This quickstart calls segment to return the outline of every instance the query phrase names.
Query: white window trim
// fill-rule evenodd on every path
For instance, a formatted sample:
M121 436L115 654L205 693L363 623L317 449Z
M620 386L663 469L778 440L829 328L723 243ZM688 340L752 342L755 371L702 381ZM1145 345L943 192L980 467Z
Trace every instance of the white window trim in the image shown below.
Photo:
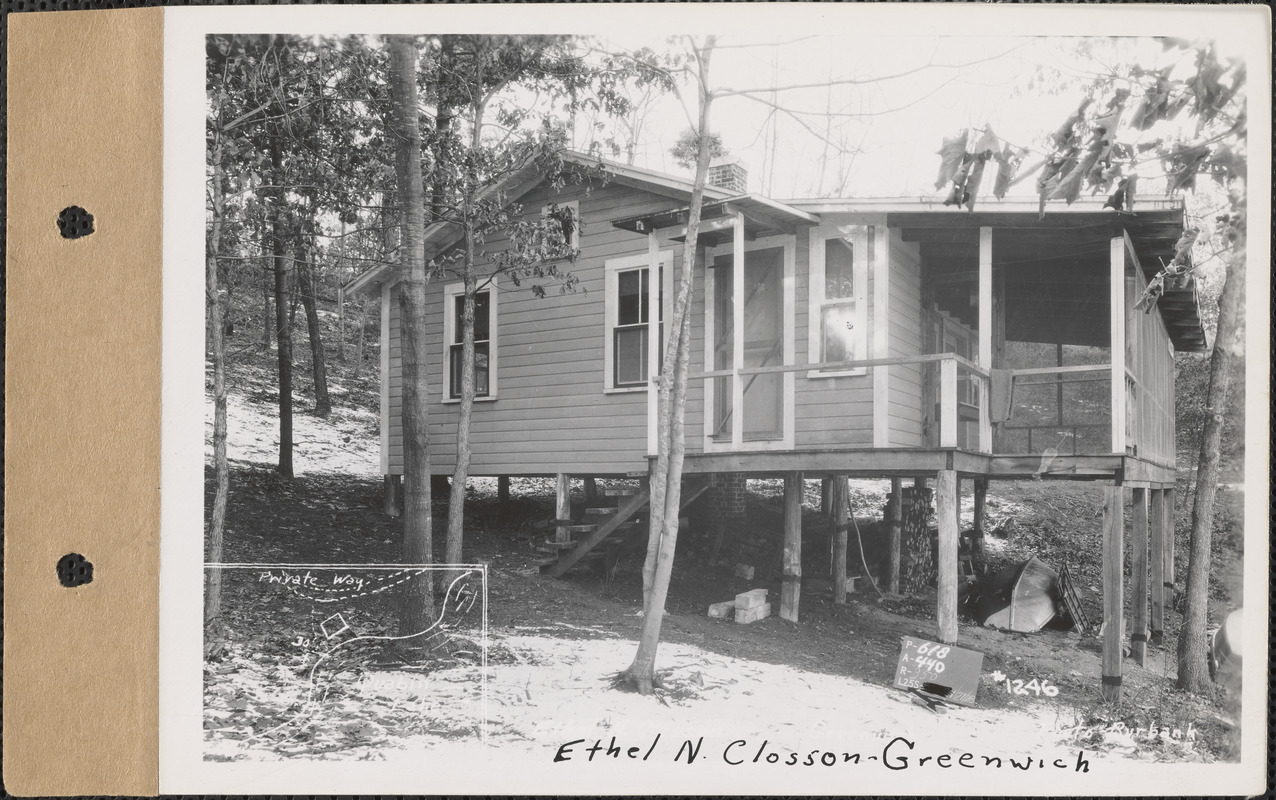
M821 363L823 342L822 311L826 303L825 292L826 260L825 241L834 238L850 239L853 249L853 268L855 315L858 321L852 342L858 358L868 358L868 283L869 263L867 225L822 225L809 229L808 334L808 364ZM843 370L812 370L807 373L807 378L857 377L867 375L867 369L862 367Z
M579 201L574 200L570 201L555 202L544 205L541 209L541 218L548 217L551 207L566 208L571 209L575 223L572 235L567 244L570 249L579 251L580 247L581 230L582 224L579 206Z
M625 394L649 391L647 385L614 387L614 336L613 331L618 319L618 280L621 272L644 268L650 269L652 259L648 253L605 261L604 291L605 303L604 330L604 361L603 394ZM661 281L664 285L663 319L668 320L672 315L673 250L663 250L658 253L659 265L664 268ZM648 309L655 309L659 301L659 288L649 274L648 291ZM649 320L649 332L660 322ZM656 353L654 363L659 364L663 354ZM649 336L649 342L659 342L658 336ZM649 350L657 349L654 343Z
M453 344L456 330L455 298L464 292L464 281L459 281L444 285L444 325L442 375L439 385L442 389L442 404L460 404L460 398L451 398L450 373L450 349ZM498 300L499 296L497 279L494 275L479 292L489 292L489 394L485 396L475 396L475 403L496 401L498 394L498 353L499 349Z
M783 406L782 413L783 436L777 440L743 441L737 448L733 443L716 441L713 436L713 410L715 406L715 381L711 379L704 380L703 428L704 452L731 452L792 450L795 446L795 372L784 372L782 387ZM745 242L744 252L777 247L783 248L782 307L783 364L795 364L795 281L796 237L792 235L774 235ZM717 256L731 254L733 250L733 243L725 243L716 247L705 248L704 341L704 363L707 371L712 371L714 342L713 335L715 320L714 304L715 272L710 266Z

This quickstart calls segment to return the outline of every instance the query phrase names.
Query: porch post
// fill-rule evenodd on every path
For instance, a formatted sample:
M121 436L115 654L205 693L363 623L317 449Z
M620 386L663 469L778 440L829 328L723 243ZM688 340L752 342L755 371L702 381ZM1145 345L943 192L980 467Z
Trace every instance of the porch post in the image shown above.
M745 232L743 214L737 213L734 218L733 233L733 286L732 303L733 343L731 388L732 394L732 448L737 451L741 448L743 440L744 417L743 378L740 372L744 364L744 309L745 305L744 284Z
M846 475L836 474L829 479L831 492L830 511L833 535L832 559L833 563L834 603L842 604L846 602L846 585L847 570L846 566L848 537L848 487Z
M1165 489L1155 487L1150 494L1150 592L1151 614L1149 623L1151 643L1159 646L1163 644L1164 634L1164 612L1166 595L1165 586L1165 552L1166 534Z
M784 493L784 520L783 563L780 614L781 618L794 622L798 622L801 584L801 524L802 472L789 472L785 474Z
M986 226L979 229L978 316L978 332L979 336L978 359L979 365L986 370L992 368L993 332L992 284L992 229Z
M1140 666L1145 665L1148 636L1148 549L1149 522L1148 490L1144 488L1133 488L1132 493L1132 592L1133 614L1131 638L1131 653Z
M1122 455L1126 452L1126 424L1125 329L1126 314L1125 283L1125 245L1123 236L1110 240L1110 310L1111 412L1112 453Z
M937 598L937 624L939 641L946 644L955 644L958 636L957 611L958 532L957 519L957 474L955 470L938 470L935 490L938 531Z
M402 502L401 494L402 480L402 475L386 474L384 478L383 510L386 515L393 517L400 517L400 509Z
M509 502L510 496L510 479L508 475L498 476L497 492L498 490L498 502L502 504Z
M571 539L567 526L571 524L570 489L570 476L565 473L557 473L556 508L555 514L556 526L555 541L561 543L567 542Z
M894 594L899 594L900 588L900 573L902 530L902 478L892 478L890 494L889 545L889 567L888 584L890 592Z
M941 361L940 374L940 447L956 447L958 443L957 428L957 361L950 357Z
M658 451L657 435L658 407L658 382L659 364L662 363L663 354L659 353L659 326L651 323L651 305L649 302L648 351L647 418L648 426L647 455L656 455ZM649 287L660 280L659 273L659 243L654 230L648 233L648 275ZM660 310L656 312L658 318ZM689 264L683 267L690 268ZM657 290L656 297L660 296Z
M1104 486L1103 518L1102 522L1103 540L1102 582L1103 586L1102 696L1106 701L1119 701L1121 697L1123 644L1123 488L1119 485Z
M972 555L973 564L986 566L984 562L985 550L986 518L986 498L989 482L987 478L979 478L974 481L974 551Z
M1175 579L1175 511L1174 496L1175 490L1168 485L1164 491L1163 500L1165 521L1164 562L1164 575L1165 607L1167 611L1174 606Z
M871 346L872 358L890 358L890 304L889 255L885 247L890 230L883 225L866 227L864 252L865 272L873 282L872 304L873 324L871 331ZM873 447L878 448L890 447L891 442L889 415L891 368L887 366L872 367L873 395L872 409L873 415ZM858 265L861 255L857 252L855 258Z

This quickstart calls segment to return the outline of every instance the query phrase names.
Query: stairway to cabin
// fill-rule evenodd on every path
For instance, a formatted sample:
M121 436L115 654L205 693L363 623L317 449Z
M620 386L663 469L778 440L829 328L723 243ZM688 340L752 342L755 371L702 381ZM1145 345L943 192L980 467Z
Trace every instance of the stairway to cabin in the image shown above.
M600 567L605 571L614 566L624 550L630 548L639 553L645 552L649 491L644 481L636 480L625 484L601 488L595 503L585 508L579 520L573 519L557 525L553 534L535 549L546 556L539 563L541 574L558 577L575 568ZM684 482L681 506L683 510L708 489L707 481Z

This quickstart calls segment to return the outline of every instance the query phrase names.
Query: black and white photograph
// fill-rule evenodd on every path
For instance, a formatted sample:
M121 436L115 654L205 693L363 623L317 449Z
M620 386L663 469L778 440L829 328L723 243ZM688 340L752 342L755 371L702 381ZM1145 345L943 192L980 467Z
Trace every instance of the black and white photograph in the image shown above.
M167 726L180 750L160 775L174 791L200 774L249 791L423 791L1016 794L1218 792L1261 787L1267 686L1266 315L1247 333L1247 285L1267 287L1269 163L1270 41L1241 15L1111 7L1056 6L1038 23L991 6L961 25L947 8L836 8L713 7L594 9L487 7L462 14L294 8L238 17L228 8L165 32L184 65L165 76L184 110L167 110L165 194L185 212L166 244L166 338L181 344L184 447L182 508L183 568L184 639Z

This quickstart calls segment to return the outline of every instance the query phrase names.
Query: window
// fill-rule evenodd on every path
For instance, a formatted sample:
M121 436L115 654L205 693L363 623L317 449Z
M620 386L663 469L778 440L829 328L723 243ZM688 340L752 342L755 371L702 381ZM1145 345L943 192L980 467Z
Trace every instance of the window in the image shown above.
M493 286L477 291L474 300L475 367L475 398L481 400L496 399L496 352L497 310L496 294ZM464 283L454 283L445 288L445 338L447 353L447 370L444 402L458 402L461 395L461 377L463 362L463 325Z
M579 213L579 204L576 200L563 203L546 205L542 209L542 217L556 219L561 226L564 241L567 248L574 250L579 249L579 244L581 223Z
M811 233L811 270L809 291L808 360L811 364L867 359L867 305L865 301L868 266L867 237L858 226L850 229L816 228ZM830 368L810 373L810 377L853 375L864 375L863 368L841 369Z
M663 348L663 329L664 307L668 298L666 283L671 278L664 266L672 260L672 251L659 253L660 265L653 281L648 254L606 262L605 285L605 320L606 326L604 387L607 392L646 390L653 360L658 371ZM653 316L656 324L653 332L651 326Z

